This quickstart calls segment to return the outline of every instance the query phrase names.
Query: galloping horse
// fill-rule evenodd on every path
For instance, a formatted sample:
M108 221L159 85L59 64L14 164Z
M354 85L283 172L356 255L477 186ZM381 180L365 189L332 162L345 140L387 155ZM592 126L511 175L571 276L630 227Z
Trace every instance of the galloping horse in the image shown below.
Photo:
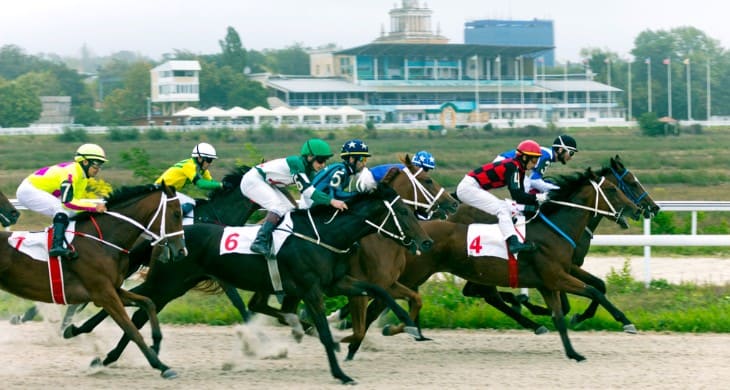
M2 192L0 192L0 224L4 227L8 227L16 223L20 215L20 213Z
M394 311L413 326L407 315L382 288L347 276L346 249L363 236L379 230L396 231L399 239L413 243L420 249L428 249L432 242L424 233L413 213L387 184L380 184L374 193L359 195L348 202L348 211L334 214L329 207L318 207L308 211L302 210L291 213L292 226L282 224L279 229L291 228L294 233L285 240L277 256L282 284L286 295L304 301L327 353L332 375L345 383L355 382L340 369L334 352L335 346L324 314L323 293L330 295L360 295L365 293L374 294L389 304ZM151 278L169 284L189 285L211 277L242 289L268 294L274 293L265 258L254 254L220 254L220 243L224 233L223 226L208 224L196 224L185 227L190 254L182 261L165 265L152 263L146 283L148 289L154 290L155 283L151 283ZM102 364L107 365L117 360L129 340L124 337L104 360ZM368 220L383 221L374 223Z
M552 191L553 201L543 206L542 217L536 219L527 226L527 239L537 244L538 250L531 253L519 253L518 287L533 287L538 289L551 309L554 323L560 334L567 356L578 361L585 359L573 349L568 337L559 295L561 291L596 299L617 319L625 316L609 302L599 290L582 282L570 274L574 250L571 244L579 239L594 213L608 215L623 227L627 227L624 214L638 219L641 210L614 185L588 169L584 173L571 176L562 176L555 179L561 190ZM406 269L398 281L415 289L436 272L448 272L472 282L489 286L510 286L510 276L507 261L494 257L469 257L466 240L468 225L446 221L426 221L421 224L435 242L434 249L420 256L408 256ZM371 317L371 313L379 314L384 308L380 302L374 301L368 311L368 322L374 321L375 316Z
M494 286L484 286L471 282L467 282L463 290L464 296L482 297L488 303L512 318L524 327L532 330L537 334L545 333L547 329L506 305L505 301L513 305L522 305L529 309L532 314L543 315L548 315L552 312L547 308L531 304L525 296L519 298L510 292L501 291L496 295ZM620 188L626 196L634 202L643 212L644 218L650 218L657 214L660 209L633 173L628 170L618 155L610 159L609 164L596 173ZM606 286L604 281L581 268L590 247L590 243L595 230L603 216L599 214L591 218L584 232L577 241L572 260L571 275L596 288L602 293L606 294ZM477 209L466 205L461 205L456 213L449 217L450 221L466 224L473 223L489 223L496 222L496 218ZM574 315L569 322L574 325L594 316L599 304L597 300L592 300L585 312ZM622 320L623 329L628 333L636 333L636 328L625 316ZM569 303L563 292L561 296L565 314L570 311Z
M92 302L107 311L128 337L136 343L152 367L160 370L163 377L168 378L178 376L175 372L159 360L156 352L162 337L154 306L149 298L121 289L129 264L127 249L142 235L152 237L154 245L164 249L158 251L160 261L174 260L186 254L180 207L174 189L163 184L159 186L124 187L113 192L106 200L108 211L100 214L82 213L72 218L75 223L75 238L73 242L78 258L73 260L63 260L60 275L63 284L61 293L51 287L48 264L34 259L7 244L0 247L0 288L23 298L50 303L57 302L72 304ZM126 312L123 306L132 304L145 308L151 316L153 347L148 347ZM0 241L7 242L11 232L0 232Z
M381 234L372 234L362 238L359 245L350 256L348 274L357 279L367 281L384 288L394 299L406 299L412 303L410 316L413 320L421 306L421 298L416 292L397 282L406 264L405 254L408 249ZM400 161L404 164L402 169L395 165L391 167L380 181L389 184L415 212L424 215L435 213L441 215L455 212L458 205L457 201L444 191L440 184L433 180L428 173L421 168L413 165L410 157L407 153ZM348 299L353 325L353 334L342 339L341 342L361 343L367 330L364 320L369 297L355 296ZM268 296L256 293L249 302L249 307L252 311L277 316L278 310L268 305ZM280 311L294 313L298 302L286 299ZM426 340L420 333L415 340Z

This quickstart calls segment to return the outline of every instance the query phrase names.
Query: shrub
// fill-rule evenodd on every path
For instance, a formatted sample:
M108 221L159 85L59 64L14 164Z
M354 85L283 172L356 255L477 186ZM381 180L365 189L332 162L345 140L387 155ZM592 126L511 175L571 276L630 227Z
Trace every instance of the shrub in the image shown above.
M660 122L654 112L648 112L641 115L639 119L639 126L643 135L650 136L660 136L665 135L665 128L664 123Z
M82 128L78 129L74 129L66 127L63 129L63 133L58 136L58 140L61 142L72 143L85 143L89 141L89 136L86 130Z
M168 138L167 132L166 132L160 128L154 127L149 129L145 132L147 138L151 140L164 140Z
M138 140L140 136L140 131L136 128L123 129L119 128L110 128L107 136L108 140L117 142L122 141L129 141Z

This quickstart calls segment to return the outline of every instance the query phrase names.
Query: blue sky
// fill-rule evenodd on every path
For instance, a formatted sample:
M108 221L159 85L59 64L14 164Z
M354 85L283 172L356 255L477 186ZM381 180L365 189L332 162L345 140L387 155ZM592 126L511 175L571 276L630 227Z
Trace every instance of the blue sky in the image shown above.
M343 48L365 44L379 36L382 26L389 30L388 11L401 0L271 0L267 1L235 0L178 1L166 0L25 0L4 2L0 18L0 45L15 44L32 54L43 52L77 56L84 43L97 55L106 55L123 50L137 52L156 60L164 53L179 48L202 54L219 52L218 41L224 37L228 26L236 28L246 49L283 48L297 42L313 47L335 42ZM696 0L691 3L667 0L615 0L611 1L571 0L550 1L540 0L514 0L507 2L479 0L432 0L424 2L433 12L433 29L437 28L454 43L463 43L463 24L469 20L491 18L524 20L536 18L554 20L557 60L578 60L580 49L590 47L608 49L627 57L637 34L645 30L665 30L682 26L694 26L720 42L723 47L730 48L730 25L717 0Z

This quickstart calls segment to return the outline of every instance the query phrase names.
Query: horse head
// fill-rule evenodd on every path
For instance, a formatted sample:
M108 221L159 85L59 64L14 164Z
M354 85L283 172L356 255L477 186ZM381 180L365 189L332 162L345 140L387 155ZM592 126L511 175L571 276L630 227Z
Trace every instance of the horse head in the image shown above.
M230 226L239 226L244 225L253 212L261 207L249 199L242 194L240 188L240 183L244 174L251 168L247 166L243 165L237 167L226 175L221 180L225 185L221 188L209 191L207 199L196 199L195 216L195 222L211 223Z
M19 212L4 194L0 191L0 223L3 227L7 227L12 225L16 223L20 215Z
M348 213L356 214L365 219L367 224L380 233L394 239L414 253L418 251L429 251L434 243L424 230L410 207L404 203L399 194L389 185L381 181L374 192L367 194L361 194L348 201ZM382 222L372 222L373 218Z
M429 173L422 168L416 166L411 163L411 157L407 154L401 160L404 166L402 170L391 168L381 181L390 185L402 198L405 203L413 207L414 211L425 219L429 219L434 213L439 219L444 219L447 215L456 212L459 203L437 182L430 177Z
M651 218L659 212L660 208L648 193L635 175L626 168L618 155L610 159L609 166L602 169L601 174L620 188L628 198L632 200L642 211L645 218Z
M110 237L119 236L128 241L123 244L129 246L140 237L151 239L150 245L156 246L152 257L162 261L177 260L187 255L182 224L183 218L179 200L173 187L168 186L163 182L159 185L147 185L132 187L123 187L114 191L106 200L108 212L104 213L126 223L112 226L106 235ZM129 224L133 225L137 230L129 229ZM77 217L84 218L83 214ZM118 225L120 229L114 230Z
M626 230L629 226L625 218L627 215L638 221L642 210L615 185L604 177L596 175L589 167L585 172L570 176L561 176L555 179L560 188L551 192L551 204L565 205L591 211L596 215L600 214L609 217Z

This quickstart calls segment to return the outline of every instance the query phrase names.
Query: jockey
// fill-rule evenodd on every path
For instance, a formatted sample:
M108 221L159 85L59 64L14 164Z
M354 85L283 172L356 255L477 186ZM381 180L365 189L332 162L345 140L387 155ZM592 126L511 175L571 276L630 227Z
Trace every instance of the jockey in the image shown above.
M412 164L421 168L427 172L432 169L436 169L436 161L432 154L424 150L418 152L413 156L412 160Z
M538 143L532 140L524 140L517 146L515 158L507 158L500 161L486 164L467 173L458 185L456 192L459 199L463 202L490 214L497 216L499 228L506 240L508 248L511 253L516 254L521 251L532 251L536 249L534 243L528 242L520 243L516 234L511 216L511 212L505 202L489 192L489 190L506 186L512 199L521 204L530 205L542 204L548 200L548 193L530 194L524 191L524 179L526 170L533 169L536 165L541 155L541 149Z
M346 209L346 205L343 201L332 198L312 186L310 181L314 174L325 166L326 162L333 154L328 144L320 139L314 138L307 141L302 145L300 155L294 155L265 162L258 165L251 169L243 176L240 186L243 195L267 210L265 220L251 246L252 252L264 255L269 255L271 251L272 233L284 214L296 208L282 191L286 191L285 187L295 183L303 198L310 198L313 205L328 204L340 210Z
M530 176L526 179L525 186L526 191L532 193L541 193L560 188L559 187L545 180L544 177L548 167L554 162L559 161L564 165L571 160L573 156L577 151L577 144L574 138L568 135L560 135L553 141L552 148L545 147L541 147L541 156L535 168L533 168ZM516 154L516 150L510 150L499 155L495 158L494 162L507 158L514 158Z
M67 256L72 252L64 246L64 234L69 222L69 217L84 211L101 213L106 211L105 203L93 203L82 200L87 194L86 190L89 178L97 177L103 164L108 161L105 152L98 144L83 144L77 150L73 162L64 162L51 166L42 168L25 178L16 191L16 197L19 203L28 209L49 216L53 216L53 233L52 246L49 251L50 257Z
M170 167L160 176L155 180L155 184L159 184L164 180L165 184L176 189L184 215L189 214L193 209L195 205L195 200L191 197L180 192L189 182L201 189L208 190L220 188L227 184L212 179L209 169L212 163L217 157L216 151L214 147L208 143L199 143L193 149L190 158L181 161Z
M342 147L340 156L343 161L328 166L316 174L312 181L312 185L334 199L346 200L361 192L368 192L374 190L377 185L377 183L366 166L367 160L371 155L366 144L362 141L358 139L353 139L344 143Z

